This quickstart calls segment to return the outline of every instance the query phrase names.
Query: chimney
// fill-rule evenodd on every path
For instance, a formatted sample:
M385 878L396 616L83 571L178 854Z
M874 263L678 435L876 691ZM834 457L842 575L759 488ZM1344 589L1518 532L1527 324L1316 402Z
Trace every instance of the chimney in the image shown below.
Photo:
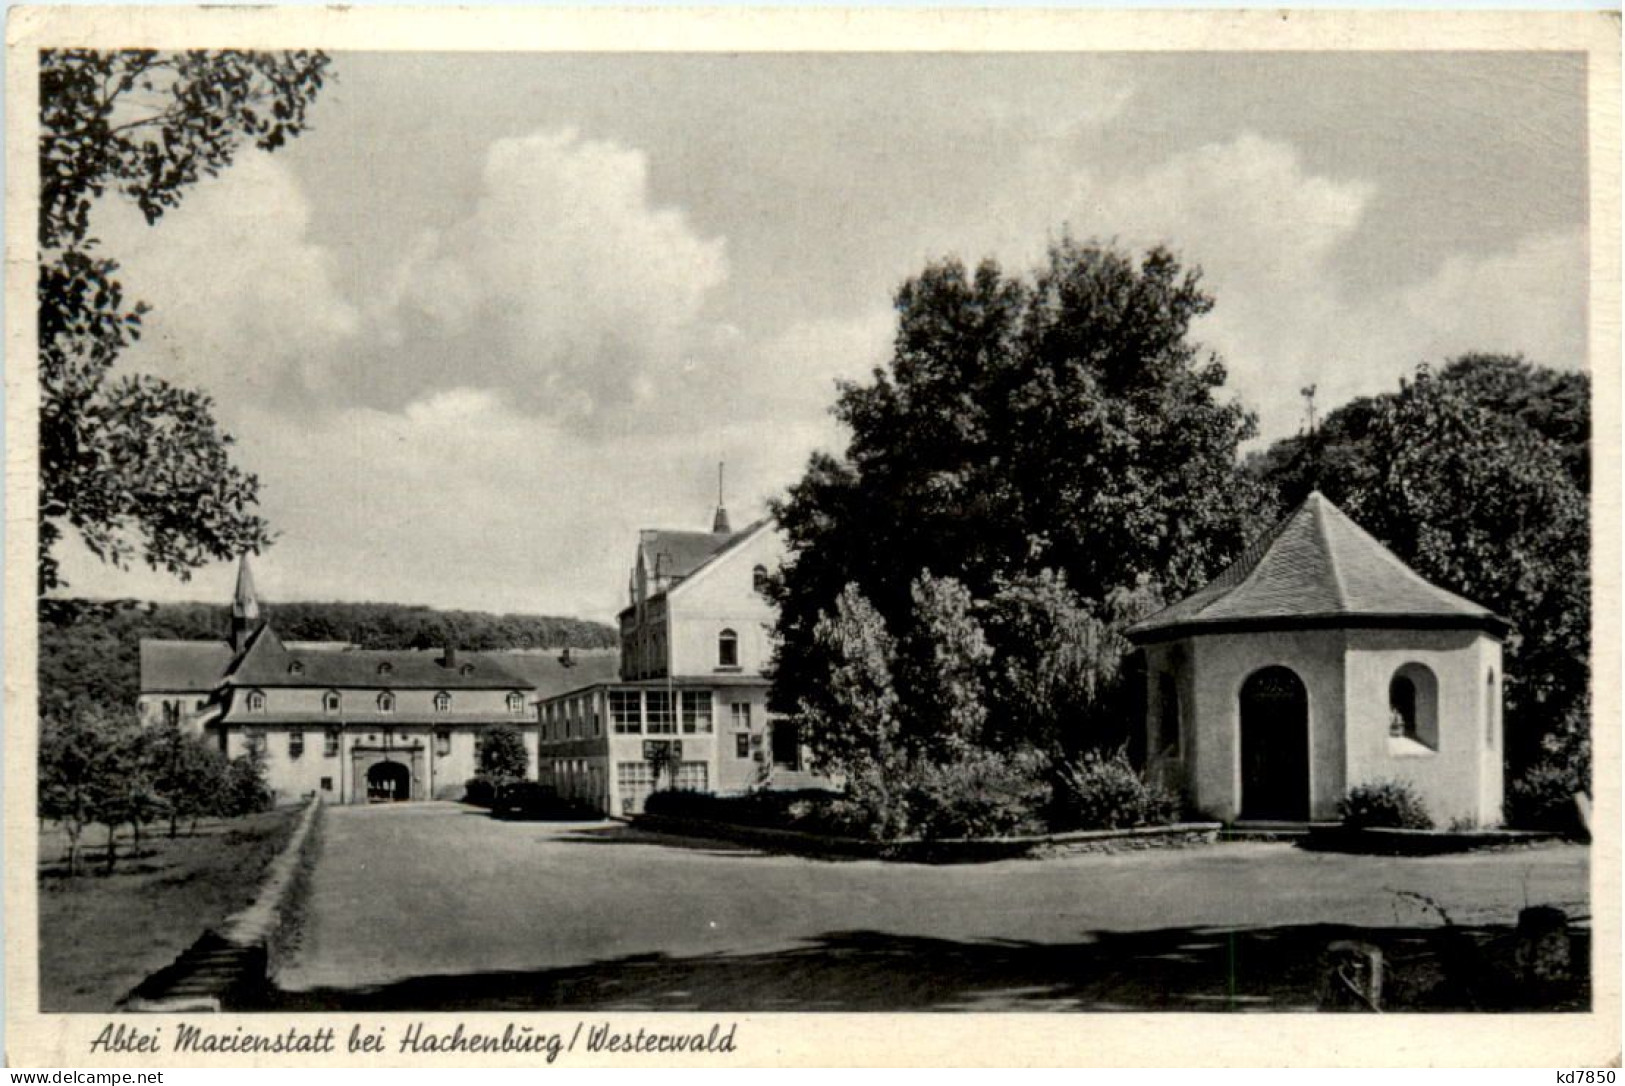
M449 670L454 670L458 666L457 651L456 645L448 641L444 650L444 666Z

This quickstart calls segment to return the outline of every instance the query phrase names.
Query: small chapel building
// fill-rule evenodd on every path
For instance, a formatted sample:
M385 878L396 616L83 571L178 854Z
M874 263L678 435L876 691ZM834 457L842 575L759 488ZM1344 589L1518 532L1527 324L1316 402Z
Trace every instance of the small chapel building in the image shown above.
M1183 789L1196 809L1222 822L1336 820L1338 802L1357 785L1387 780L1406 781L1424 801L1437 826L1499 824L1503 792L1502 645L1510 623L1490 611L1424 580L1317 491L1245 550L1240 558L1203 589L1130 627L1127 635L1144 653L1146 668L1146 745L1148 773L1163 783Z

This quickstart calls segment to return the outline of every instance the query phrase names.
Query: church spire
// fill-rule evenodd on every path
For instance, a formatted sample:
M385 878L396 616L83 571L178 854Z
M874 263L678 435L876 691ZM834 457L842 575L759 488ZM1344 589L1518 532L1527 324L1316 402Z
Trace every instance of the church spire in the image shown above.
M731 534L731 529L724 501L724 474L725 462L718 461L718 500L712 528L712 534Z
M249 637L260 623L261 613L247 553L240 557L236 586L231 607L231 643L235 652L241 652Z

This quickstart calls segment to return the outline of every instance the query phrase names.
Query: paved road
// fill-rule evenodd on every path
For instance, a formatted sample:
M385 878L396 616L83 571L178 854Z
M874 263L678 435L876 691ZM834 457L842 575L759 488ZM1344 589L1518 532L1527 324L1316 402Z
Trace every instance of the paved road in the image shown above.
M1571 845L1429 859L1390 859L1307 853L1282 844L1229 844L1203 849L947 867L793 858L714 843L648 834L619 825L497 822L478 810L451 804L329 809L299 950L277 979L285 1007L450 1008L589 1006L673 1009L861 1009L873 1007L1102 1007L1302 1004L1312 994L1314 952L1349 927L1388 942L1437 937L1438 913L1395 892L1423 893L1448 911L1455 924L1484 928L1511 924L1524 903L1556 903L1574 915L1586 913L1587 852Z

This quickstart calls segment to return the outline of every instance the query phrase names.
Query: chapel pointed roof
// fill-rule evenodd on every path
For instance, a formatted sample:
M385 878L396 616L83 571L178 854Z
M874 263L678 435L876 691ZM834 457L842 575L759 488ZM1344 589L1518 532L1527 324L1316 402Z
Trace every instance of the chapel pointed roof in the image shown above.
M1428 582L1316 490L1299 507L1250 544L1233 564L1199 591L1128 628L1127 635L1136 642L1158 641L1186 633L1212 632L1223 629L1275 629L1389 626L1439 628L1481 628L1503 636L1510 623L1486 608Z

